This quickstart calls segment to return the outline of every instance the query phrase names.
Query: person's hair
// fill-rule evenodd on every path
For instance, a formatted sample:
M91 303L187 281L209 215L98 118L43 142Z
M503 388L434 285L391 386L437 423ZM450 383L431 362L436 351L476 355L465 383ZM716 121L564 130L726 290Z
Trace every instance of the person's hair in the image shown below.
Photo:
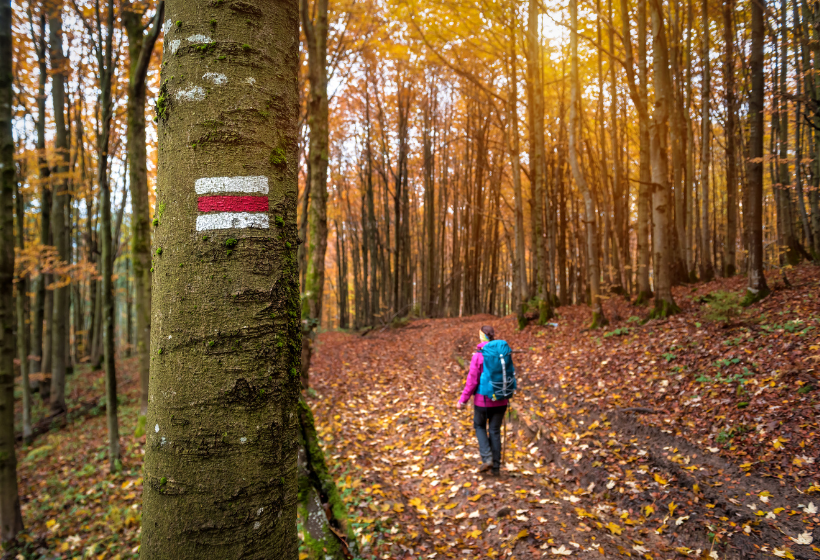
M482 326L480 330L484 333L487 337L491 341L495 339L495 334L494 330L492 326Z

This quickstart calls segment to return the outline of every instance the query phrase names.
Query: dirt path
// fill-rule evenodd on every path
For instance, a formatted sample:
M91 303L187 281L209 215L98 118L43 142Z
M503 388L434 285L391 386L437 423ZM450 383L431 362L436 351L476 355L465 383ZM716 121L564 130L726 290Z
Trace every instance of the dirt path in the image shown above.
M603 413L567 406L567 388L527 384L526 369L522 368L523 389L516 397L508 433L503 477L499 480L477 473L478 459L471 412L454 409L465 376L459 361L467 360L477 329L491 318L473 317L455 320L416 321L403 330L374 333L365 338L332 332L322 337L313 377L317 398L312 401L329 456L369 553L381 558L537 558L554 556L675 558L680 557L729 558L819 558L812 546L796 544L813 530L811 500L781 481L750 476L710 451L636 421L634 413ZM499 334L514 337L511 324L503 323Z

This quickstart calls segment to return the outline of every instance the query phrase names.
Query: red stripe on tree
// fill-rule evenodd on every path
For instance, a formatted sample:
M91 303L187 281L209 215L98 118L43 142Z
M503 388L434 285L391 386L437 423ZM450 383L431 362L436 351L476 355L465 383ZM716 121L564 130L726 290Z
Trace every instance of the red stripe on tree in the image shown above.
M216 195L214 196L206 196L198 198L198 210L201 212L212 212L216 211L223 212L266 212L269 208L268 196L230 196Z

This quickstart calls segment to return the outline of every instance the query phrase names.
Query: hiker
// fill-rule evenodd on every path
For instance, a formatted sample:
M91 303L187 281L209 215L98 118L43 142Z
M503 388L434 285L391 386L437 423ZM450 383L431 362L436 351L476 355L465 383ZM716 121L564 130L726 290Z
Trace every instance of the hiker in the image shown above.
M501 428L509 399L515 389L515 373L508 344L502 340L495 341L495 333L492 326L482 326L479 332L480 341L472 358L464 390L457 404L458 409L463 408L474 394L474 425L479 444L479 449L482 462L479 472L485 472L491 469L494 476L499 476L501 464Z

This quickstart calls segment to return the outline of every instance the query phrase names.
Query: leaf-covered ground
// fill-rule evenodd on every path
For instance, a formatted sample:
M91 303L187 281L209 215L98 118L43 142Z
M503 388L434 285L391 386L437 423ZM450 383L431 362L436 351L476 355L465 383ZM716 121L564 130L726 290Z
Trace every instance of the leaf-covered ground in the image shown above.
M360 334L322 333L313 367L311 401L330 464L349 507L367 558L604 558L820 558L820 470L817 420L820 409L820 269L806 265L788 273L791 287L780 286L770 298L737 316L715 321L714 292L742 292L743 278L676 288L675 295L684 313L671 319L640 324L646 310L614 297L605 306L611 324L603 330L585 331L590 314L585 307L561 307L554 326L533 326L516 333L513 318L478 317L412 321L405 328ZM105 409L91 406L104 395L102 372L79 371L69 379L69 407L86 412L18 449L20 492L26 529L24 559L84 558L104 560L138 558L143 438L135 436L139 390L133 358L119 363L124 470L114 475L107 470ZM455 409L480 325L490 324L520 352L515 354L521 389L508 422L503 477L497 479L481 475L470 409Z
M742 292L742 278L676 288L675 295L684 312L668 320L640 323L647 310L614 297L605 306L611 324L604 330L586 331L590 313L583 307L560 307L556 327L533 326L516 333L513 318L476 317L414 321L402 329L372 332L366 336L330 332L322 335L312 373L313 405L328 456L369 554L379 558L496 558L587 557L820 558L818 432L820 345L820 273L810 265L789 272L790 287L780 285L770 298L735 316L726 292ZM499 479L481 475L470 410L458 411L455 407L480 325L490 324L521 353L514 355L521 385L508 423L503 476Z

